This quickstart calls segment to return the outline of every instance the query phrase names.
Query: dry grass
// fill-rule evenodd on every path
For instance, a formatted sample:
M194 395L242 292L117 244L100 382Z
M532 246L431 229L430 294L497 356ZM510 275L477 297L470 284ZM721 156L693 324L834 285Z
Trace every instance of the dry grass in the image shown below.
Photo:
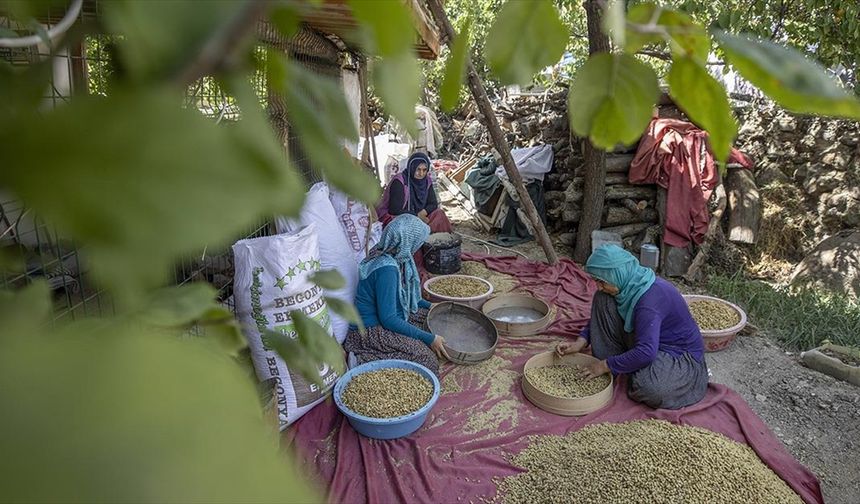
M810 239L814 235L815 215L808 210L803 191L792 184L774 183L761 188L763 212L758 242L749 254L747 270L753 275L771 278L777 280L785 280L791 273L795 264L802 260L810 244Z

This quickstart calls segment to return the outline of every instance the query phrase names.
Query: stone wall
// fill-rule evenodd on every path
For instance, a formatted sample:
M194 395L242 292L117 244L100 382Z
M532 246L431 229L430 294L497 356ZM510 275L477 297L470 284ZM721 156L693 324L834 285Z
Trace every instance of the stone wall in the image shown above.
M860 227L860 123L849 121L795 115L774 107L750 107L741 113L741 126L737 146L753 157L757 165L756 178L760 188L772 184L791 184L801 190L814 224L815 242L843 229Z

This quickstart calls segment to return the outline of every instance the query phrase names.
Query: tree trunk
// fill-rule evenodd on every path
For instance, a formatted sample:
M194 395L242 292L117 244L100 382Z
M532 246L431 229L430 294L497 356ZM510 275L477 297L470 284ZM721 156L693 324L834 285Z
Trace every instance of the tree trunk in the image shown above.
M585 162L583 175L585 179L584 190L583 213L577 231L576 244L573 256L575 261L582 263L586 261L591 251L591 235L593 231L599 229L603 211L606 168L605 157L605 152L586 141L584 148L584 154ZM610 48L608 36L602 30L602 14L601 3L597 0L585 0L584 6L586 11L590 54L608 52Z
M489 131L494 146L500 155L505 171L519 198L521 207L531 224L535 232L535 237L543 249L549 264L553 265L558 263L558 258L542 220L539 216L512 157L508 143L500 127L494 111L483 84L475 69L468 51L466 57L466 66L468 77L468 85L482 117L482 121ZM453 27L450 23L440 0L428 0L428 5L448 44L452 43L455 33Z
M752 171L742 168L729 168L726 180L730 212L729 217L729 241L752 244L756 244L762 213L760 196Z

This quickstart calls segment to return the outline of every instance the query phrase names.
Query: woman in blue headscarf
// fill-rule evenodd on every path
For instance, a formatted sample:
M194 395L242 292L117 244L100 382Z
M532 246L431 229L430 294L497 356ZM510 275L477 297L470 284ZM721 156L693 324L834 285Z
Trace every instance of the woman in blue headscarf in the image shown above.
M394 218L384 230L380 241L368 258L361 263L355 305L366 329L363 334L354 326L350 327L343 348L350 353L350 366L380 359L403 359L418 363L438 374L438 357L447 357L443 337L427 332L424 328L430 304L421 297L420 278L413 256L430 235L430 228L417 217L410 214L405 214Z
M377 213L381 222L385 225L398 215L407 214L415 215L431 228L431 233L444 232L452 232L451 224L444 212L439 206L438 198L434 189L430 174L431 162L428 156L421 152L416 152L408 159L406 168L403 173L396 175L385 189L381 202L377 208Z
M686 302L678 290L669 282L656 276L653 271L640 265L634 256L617 245L603 245L596 250L587 261L585 269L597 281L598 289L592 303L590 322L576 341L559 343L555 351L560 355L579 352L590 343L593 355L600 360L589 368L588 373L592 377L611 372L616 375L626 373L629 377L629 398L655 408L678 409L698 402L705 396L708 380L708 371L704 356L704 345L701 333L690 312Z

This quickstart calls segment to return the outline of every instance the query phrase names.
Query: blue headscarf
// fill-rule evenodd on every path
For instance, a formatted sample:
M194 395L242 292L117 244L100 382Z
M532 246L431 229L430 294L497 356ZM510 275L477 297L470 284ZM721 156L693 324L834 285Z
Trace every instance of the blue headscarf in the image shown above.
M599 247L589 258L585 267L586 271L591 275L618 288L619 292L615 297L619 312L625 323L624 327L626 332L632 332L634 327L634 309L638 301L655 282L656 276L652 270L639 264L638 260L631 254L617 245L606 244Z
M412 255L420 248L430 235L430 227L416 216L409 214L402 214L393 219L384 229L380 241L376 246L369 257L362 262L359 267L359 274L361 279L366 279L372 272L381 267L388 266L395 266L400 273L399 299L406 319L418 310L418 302L421 298L420 276Z
M416 214L426 207L429 192L432 190L432 183L430 177L431 162L429 158L425 153L417 152L410 156L408 160L404 178L409 189L409 199L407 208L409 213ZM419 180L414 179L418 166L422 164L426 164L427 170L427 174L423 179Z

